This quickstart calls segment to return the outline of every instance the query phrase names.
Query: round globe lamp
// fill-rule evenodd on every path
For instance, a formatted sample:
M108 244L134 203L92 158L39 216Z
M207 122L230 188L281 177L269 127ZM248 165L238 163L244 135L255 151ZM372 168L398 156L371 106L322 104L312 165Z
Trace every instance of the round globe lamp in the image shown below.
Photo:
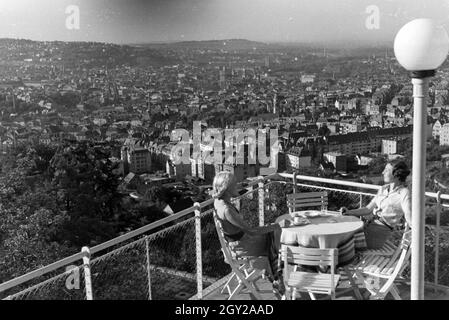
M425 226L425 180L426 158L427 107L426 98L428 94L428 85L430 77L434 76L436 69L442 65L449 53L449 40L446 30L431 19L416 19L403 26L396 35L394 42L394 52L399 63L407 70L411 72L414 102L413 109L413 153L412 176L412 217L411 228L412 232L411 251L411 300L424 300L424 294Z

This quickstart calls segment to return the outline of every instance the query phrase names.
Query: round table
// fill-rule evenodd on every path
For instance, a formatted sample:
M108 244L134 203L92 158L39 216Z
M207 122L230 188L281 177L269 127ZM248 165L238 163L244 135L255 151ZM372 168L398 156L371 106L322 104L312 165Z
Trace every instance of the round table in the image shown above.
M324 215L313 217L308 217L310 224L295 226L291 225L282 229L280 241L282 244L295 245L312 248L340 248L345 247L345 250L339 250L339 264L347 262L353 258L355 254L354 247L346 249L345 245L352 239L355 233L363 228L363 221L354 216L328 215ZM293 221L292 215L286 214L277 218L276 223L285 220ZM300 214L306 211L299 211L292 214Z

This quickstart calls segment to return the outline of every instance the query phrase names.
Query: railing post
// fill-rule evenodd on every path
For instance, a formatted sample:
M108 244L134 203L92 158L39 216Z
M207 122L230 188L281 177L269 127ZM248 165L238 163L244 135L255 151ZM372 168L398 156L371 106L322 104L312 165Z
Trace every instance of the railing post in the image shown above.
M293 175L293 193L296 193L297 183L297 179L296 174L298 173L294 172Z
M441 191L438 191L436 197L437 202L436 219L436 230L434 242L435 244L435 258L434 265L435 263L434 270L434 281L435 285L438 285L439 271L439 249L440 227L440 220L442 207L441 200Z
M92 284L91 280L91 276L90 257L91 257L90 250L87 246L83 247L82 248L82 253L84 253L83 260L84 276L85 284L86 300L93 300Z
M201 206L197 201L194 205L195 211L194 209L195 215L195 228L196 250L196 260L197 282L197 298L202 300L203 296L203 287L202 264L202 253L201 230Z
M259 190L258 190L259 210L259 226L264 226L264 220L265 200L264 180L262 176L259 176L259 181L258 186Z
M362 208L363 206L363 196L361 193L359 196L359 208Z
M148 290L148 300L152 300L151 283L151 277L150 262L149 245L148 236L145 237L146 253L146 258L147 272Z

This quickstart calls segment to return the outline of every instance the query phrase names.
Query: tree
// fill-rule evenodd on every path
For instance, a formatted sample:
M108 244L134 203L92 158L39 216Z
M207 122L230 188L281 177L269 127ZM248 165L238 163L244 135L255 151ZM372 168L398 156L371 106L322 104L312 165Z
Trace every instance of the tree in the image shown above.
M268 191L265 195L265 203L268 208L268 210L265 215L266 222L274 222L277 217L288 212L288 209L286 195L293 193L293 185L289 184L274 183L268 186Z
M446 154L444 153L449 153L449 146L441 146L434 141L432 141L430 145L427 148L427 161L440 161L441 159L441 155Z
M153 185L152 184L145 192L145 193L144 197L146 201L149 201L154 203L165 202L167 201L167 194L166 190L161 187Z
M43 265L51 263L60 258L74 253L78 248L73 248L65 240L62 227L69 217L65 213L60 211L56 203L55 191L49 182L41 175L29 176L29 173L35 170L35 164L30 157L31 152L17 160L14 168L0 175L0 283Z
M110 159L114 145L104 144L96 144L92 142L84 142L66 142L61 145L50 162L50 170L52 174L52 184L57 191L57 203L70 215L70 221L67 226L70 230L66 230L72 235L70 240L78 245L84 245L92 240L99 241L112 237L114 233L114 215L121 210L121 196L118 192L119 178L113 171L117 168Z
M112 144L85 142L80 143L65 141L58 148L42 145L19 145L8 164L8 168L0 173L0 283L79 251L81 246L102 242L119 235L121 231L137 228L165 216L165 214L153 208L133 208L129 212L121 208L122 197L117 192L118 178L114 173L115 166L109 159L116 145Z
M368 170L369 174L374 175L381 174L383 171L387 163L387 160L385 156L380 156L375 158L369 163L369 165Z

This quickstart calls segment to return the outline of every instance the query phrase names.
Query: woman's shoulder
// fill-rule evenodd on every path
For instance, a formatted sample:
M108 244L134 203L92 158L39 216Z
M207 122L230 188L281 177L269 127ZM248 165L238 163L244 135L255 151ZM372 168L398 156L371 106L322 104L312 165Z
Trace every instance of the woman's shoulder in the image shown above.
M377 195L385 195L383 194L388 193L389 187L391 185L387 184L384 184L383 186L382 184L378 190Z
M219 208L226 207L227 205L227 204L224 200L220 199L214 199L214 206L216 209Z
M225 201L221 199L215 199L214 202L214 207L218 214L224 213L225 212L231 209L230 205Z
M239 213L235 209L232 205L225 201L220 199L215 199L214 203L214 207L217 214L220 219L225 220L229 220L230 216L234 216Z
M397 191L404 197L411 196L411 192L408 186L404 185Z

